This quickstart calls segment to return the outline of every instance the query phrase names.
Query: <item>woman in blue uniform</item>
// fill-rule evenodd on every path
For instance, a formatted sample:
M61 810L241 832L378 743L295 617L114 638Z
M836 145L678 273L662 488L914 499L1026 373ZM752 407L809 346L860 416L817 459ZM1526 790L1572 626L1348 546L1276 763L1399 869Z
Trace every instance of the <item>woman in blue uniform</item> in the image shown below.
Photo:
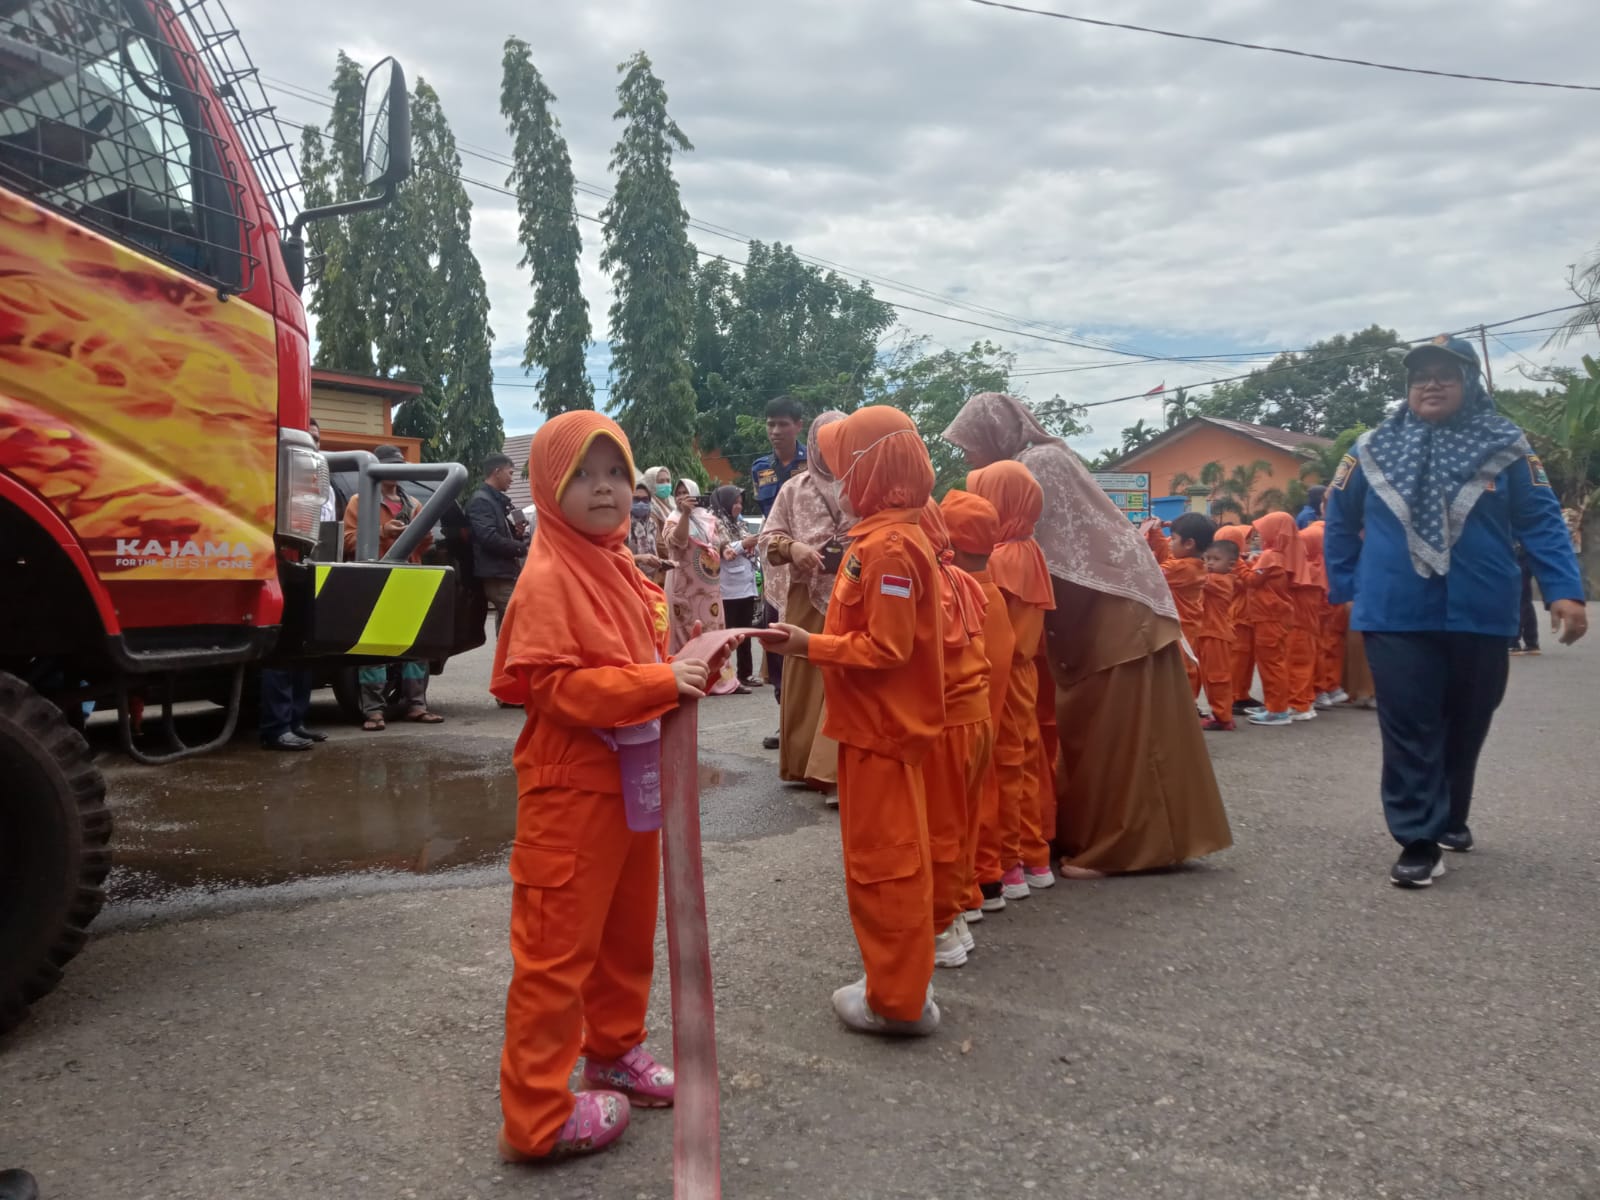
M1520 541L1565 645L1576 641L1587 629L1581 578L1557 498L1520 428L1498 414L1481 381L1478 359L1470 344L1442 336L1407 353L1407 405L1356 442L1327 492L1325 555L1332 603L1353 602L1351 627L1362 632L1376 687L1383 756L1381 791L1388 828L1403 849L1389 876L1397 887L1426 887L1443 872L1442 850L1467 851L1474 843L1467 823L1478 756L1505 689L1508 670L1506 643L1518 633L1521 570L1512 545Z

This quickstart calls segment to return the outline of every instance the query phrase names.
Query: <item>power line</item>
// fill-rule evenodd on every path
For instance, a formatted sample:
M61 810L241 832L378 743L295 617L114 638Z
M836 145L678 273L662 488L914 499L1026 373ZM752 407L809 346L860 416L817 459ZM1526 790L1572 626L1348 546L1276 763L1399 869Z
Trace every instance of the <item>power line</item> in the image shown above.
M1093 26L1148 34L1181 40L1199 42L1246 50L1278 54L1338 64L1357 66L1393 72L1452 79L1520 86L1591 92L1600 92L1600 86L1509 78L1405 66L1268 45L1236 41L1219 37L1186 33L1026 7L997 0L970 0L973 4L1025 14L1046 17Z

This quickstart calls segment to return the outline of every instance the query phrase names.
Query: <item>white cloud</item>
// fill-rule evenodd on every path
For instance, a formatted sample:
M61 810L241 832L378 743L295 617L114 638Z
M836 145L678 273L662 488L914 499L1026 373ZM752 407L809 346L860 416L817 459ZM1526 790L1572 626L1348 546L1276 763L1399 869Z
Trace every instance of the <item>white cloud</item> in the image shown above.
M460 142L504 155L509 148L498 110L500 45L510 32L526 39L555 93L580 180L607 184L617 63L638 47L648 50L695 149L678 160L685 202L694 217L843 263L855 272L902 281L1034 321L1163 353L1297 345L1379 321L1410 337L1564 303L1564 270L1600 240L1591 199L1600 149L1592 95L1418 77L1232 50L989 10L958 0L795 0L785 5L696 0L596 0L531 6L493 0L452 15L419 0L345 0L335 8L310 0L234 1L247 43L268 76L321 91L339 46L368 59L390 52L436 87ZM1446 0L1350 0L1335 7L1244 1L1181 7L1149 0L1078 0L1087 15L1443 69L1578 82L1591 78L1593 29L1584 7L1559 0L1511 0L1464 17ZM476 246L489 283L500 362L517 363L527 298L510 199L474 188ZM1231 373L1227 368L1155 364L1028 380L1030 394L1094 400ZM1023 368L1104 357L907 313L905 325L950 346L988 335L1019 352ZM598 267L599 227L585 222L584 282L598 334L611 299ZM1153 400L1097 410L1087 450L1114 441L1120 427L1159 412ZM509 427L528 427L532 392L501 390ZM465 173L499 185L505 168L468 156ZM316 105L277 95L285 115L316 120ZM696 232L701 247L739 257L738 243ZM947 307L882 287L883 298L941 310ZM1495 346L1497 373L1519 361ZM580 208L598 214L602 200L580 196ZM1538 359L1539 338L1514 343Z

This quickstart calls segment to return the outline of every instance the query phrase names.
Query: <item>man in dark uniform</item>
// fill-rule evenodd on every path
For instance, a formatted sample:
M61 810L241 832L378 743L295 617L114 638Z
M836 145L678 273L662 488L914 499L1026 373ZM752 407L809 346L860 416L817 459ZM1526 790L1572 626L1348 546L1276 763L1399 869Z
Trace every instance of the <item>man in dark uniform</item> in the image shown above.
M779 396L768 403L766 410L766 426L773 453L756 458L750 471L763 517L769 515L782 486L791 476L804 470L806 466L805 446L801 441L802 411L798 403L789 396ZM775 699L781 701L782 657L763 648ZM767 600L764 612L768 623L778 621L777 609ZM776 733L764 739L763 746L768 749L778 749L780 739Z

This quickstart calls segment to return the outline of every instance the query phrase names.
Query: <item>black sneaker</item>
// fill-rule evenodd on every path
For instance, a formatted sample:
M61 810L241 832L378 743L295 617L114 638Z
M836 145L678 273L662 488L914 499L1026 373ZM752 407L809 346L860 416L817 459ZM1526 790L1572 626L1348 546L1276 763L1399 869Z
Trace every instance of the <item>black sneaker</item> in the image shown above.
M1403 888L1422 888L1430 886L1435 878L1443 875L1445 871L1442 853L1437 843L1423 840L1410 843L1404 848L1390 872L1390 880L1393 885Z
M1254 709L1260 707L1260 703L1249 697L1234 701L1232 706L1232 710L1235 715L1247 715Z
M764 738L762 744L764 749L773 750L780 748L780 735L777 733Z
M1464 853L1472 851L1474 847L1474 840L1469 828L1464 827L1457 831L1450 831L1441 836L1438 843L1443 850L1459 853Z

